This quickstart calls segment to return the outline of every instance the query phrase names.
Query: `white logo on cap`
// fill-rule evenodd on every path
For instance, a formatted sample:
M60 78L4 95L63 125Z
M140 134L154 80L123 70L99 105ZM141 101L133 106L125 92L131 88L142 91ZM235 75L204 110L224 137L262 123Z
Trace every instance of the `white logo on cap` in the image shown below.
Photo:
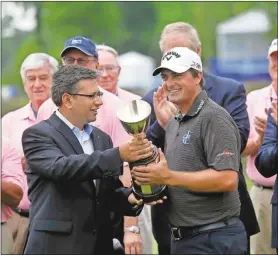
M77 40L79 39L74 39L70 42L73 44L81 44L82 42L82 40L81 39Z

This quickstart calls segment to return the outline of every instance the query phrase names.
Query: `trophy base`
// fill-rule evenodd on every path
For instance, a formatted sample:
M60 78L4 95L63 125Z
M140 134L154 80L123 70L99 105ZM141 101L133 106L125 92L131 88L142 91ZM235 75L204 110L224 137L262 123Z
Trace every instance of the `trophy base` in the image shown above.
M163 185L137 185L132 178L132 183L133 183L132 187L134 195L138 200L142 199L143 201L147 203L155 201L161 199L166 195L167 191L167 186ZM152 154L151 156L145 159L136 161L131 163L129 163L130 171L135 166L140 166L144 165L146 166L150 164L154 164L158 163L160 159L159 156L159 152L156 146L153 145L153 149Z
M162 186L158 192L150 194L146 194L138 193L138 191L133 186L132 188L134 196L139 200L142 199L144 203L148 203L162 199L165 196L167 196L167 186Z

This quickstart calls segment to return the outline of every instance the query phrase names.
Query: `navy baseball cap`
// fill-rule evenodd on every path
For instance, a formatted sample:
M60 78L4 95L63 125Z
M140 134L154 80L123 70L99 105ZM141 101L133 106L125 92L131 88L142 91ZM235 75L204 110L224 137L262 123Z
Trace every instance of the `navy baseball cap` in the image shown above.
M76 36L72 38L68 40L67 40L62 51L60 55L62 57L63 55L68 49L73 48L77 49L89 56L93 56L97 58L98 60L98 55L95 43L91 40L87 38L80 36Z

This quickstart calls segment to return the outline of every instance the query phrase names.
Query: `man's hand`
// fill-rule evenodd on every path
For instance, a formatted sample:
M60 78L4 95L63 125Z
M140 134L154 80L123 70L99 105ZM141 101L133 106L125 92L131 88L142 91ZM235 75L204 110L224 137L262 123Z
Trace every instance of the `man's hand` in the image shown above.
M128 202L133 205L142 205L143 204L143 200L142 199L140 200L136 199L136 198L133 193L131 193L128 198Z
M124 241L123 239L125 250L125 254L131 255L136 254L142 254L142 238L140 234L138 234L130 232L125 232L124 237Z
M138 198L137 200L133 193L131 193L128 198L129 203L131 204L138 205L138 206L143 204L143 203L147 205L154 206L154 205L163 203L164 202L162 201L167 199L167 196L165 196L161 199L151 202L147 203L144 203L142 199L138 200Z
M274 121L276 124L277 126L278 124L278 108L277 110L278 106L278 101L276 100L277 101L273 101L271 105L271 109L272 111L271 116L273 117Z
M24 155L22 155L21 158L21 163L23 171L25 171L26 167L26 160Z
M135 136L132 140L127 143L120 146L119 145L120 156L122 161L131 162L132 162L149 157L152 155L152 142L151 142L146 139L145 140L145 135L146 134L142 133L140 134Z
M160 155L160 161L156 164L150 164L147 166L139 166L133 167L132 171L131 169L131 174L137 184L142 185L140 184L161 185L167 185L167 179L168 181L171 174L171 171L169 170L167 162L164 155L162 151L161 150L159 151Z
M169 120L169 119L173 117L177 111L177 108L174 106L175 105L167 100L167 95L165 90L163 87L159 87L157 91L158 92L154 92L153 101L154 109L156 116L158 122L163 129L165 129Z
M260 140L263 140L266 124L267 120L267 116L263 117L256 116L254 120L255 129L259 136Z

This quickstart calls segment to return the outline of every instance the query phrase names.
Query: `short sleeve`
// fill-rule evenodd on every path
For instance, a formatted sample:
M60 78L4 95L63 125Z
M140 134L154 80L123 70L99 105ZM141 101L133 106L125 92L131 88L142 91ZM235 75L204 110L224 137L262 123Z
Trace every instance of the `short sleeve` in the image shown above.
M1 176L3 181L5 181L13 183L24 189L24 185L25 177L22 168L20 155L16 148L11 145L10 139L7 138L2 136L2 163Z
M210 168L217 170L233 170L238 171L240 166L240 139L239 132L235 124L229 116L222 116L216 113L208 118L204 118L204 121L207 122L207 125L203 125L202 131L202 135L204 150L207 162Z

